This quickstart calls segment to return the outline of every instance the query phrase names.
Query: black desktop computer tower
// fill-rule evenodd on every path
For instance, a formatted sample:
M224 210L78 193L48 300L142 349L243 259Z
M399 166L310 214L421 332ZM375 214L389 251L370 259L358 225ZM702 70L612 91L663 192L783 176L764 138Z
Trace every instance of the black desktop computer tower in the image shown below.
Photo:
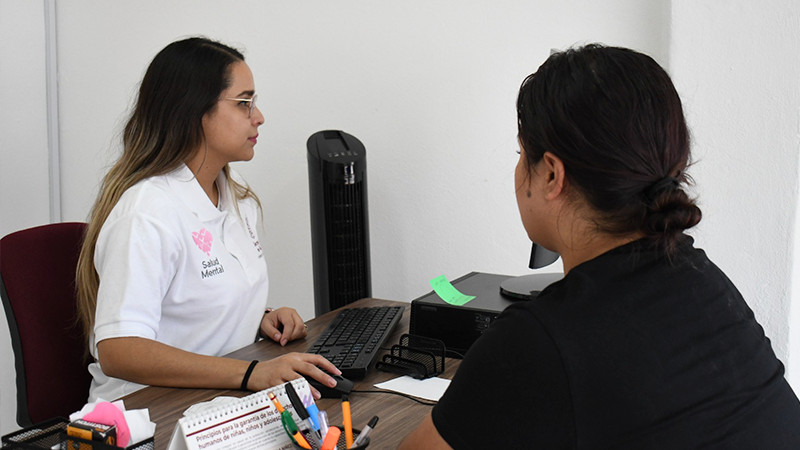
M459 306L447 303L434 291L411 301L410 324L410 333L440 340L445 344L449 357L460 357L465 354L471 345L482 335L505 308L518 301L532 301L546 286L564 277L561 273L546 273L536 274L534 278L525 278L521 284L525 289L526 296L516 295L509 295L500 287L520 277L478 272L472 272L452 281L452 285L463 294L474 296L473 300Z
M452 281L452 285L466 295L473 295L474 299L460 306L453 305L446 302L433 291L423 296L411 301L410 324L409 333L440 340L444 343L450 357L462 357L469 348L486 330L501 312L516 301L501 295L499 287L502 282L511 277L507 275L472 272Z
M307 141L312 249L315 304L315 312L317 316L362 298L371 296L370 254L369 249L366 154L363 144L354 136L338 130L326 130L312 134Z

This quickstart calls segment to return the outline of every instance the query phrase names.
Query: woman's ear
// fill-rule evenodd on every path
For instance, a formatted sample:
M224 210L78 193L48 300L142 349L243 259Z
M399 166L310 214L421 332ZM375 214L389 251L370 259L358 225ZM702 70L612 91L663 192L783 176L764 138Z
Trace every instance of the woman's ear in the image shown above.
M549 152L544 152L542 159L542 167L544 170L544 177L545 183L544 190L546 199L551 200L555 199L563 193L566 180L565 168L562 160L555 155Z

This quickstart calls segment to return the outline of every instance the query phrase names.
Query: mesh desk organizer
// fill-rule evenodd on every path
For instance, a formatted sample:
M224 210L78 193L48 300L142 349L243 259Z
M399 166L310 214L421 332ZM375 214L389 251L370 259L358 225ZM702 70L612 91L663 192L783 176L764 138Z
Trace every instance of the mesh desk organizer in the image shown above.
M2 437L2 449L47 449L74 450L120 450L120 447L113 446L99 441L91 441L67 435L66 430L69 421L65 418L55 418L9 434ZM129 445L125 450L154 450L154 441L152 437L137 443Z
M390 353L383 356L382 360L376 364L376 369L401 375L407 375L417 379L424 379L436 376L444 372L445 368L445 355L446 351L445 344L441 340L410 334L403 334L400 339L399 344L392 345Z

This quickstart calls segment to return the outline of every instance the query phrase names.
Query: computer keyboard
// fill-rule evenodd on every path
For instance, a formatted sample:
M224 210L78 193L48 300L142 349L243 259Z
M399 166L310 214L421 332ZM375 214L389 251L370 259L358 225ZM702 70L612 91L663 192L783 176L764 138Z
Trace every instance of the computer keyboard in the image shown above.
M380 306L378 307L352 308L340 311L307 352L323 355L341 370L344 377L351 379L359 379L364 377L383 345L391 334L402 316L403 306Z

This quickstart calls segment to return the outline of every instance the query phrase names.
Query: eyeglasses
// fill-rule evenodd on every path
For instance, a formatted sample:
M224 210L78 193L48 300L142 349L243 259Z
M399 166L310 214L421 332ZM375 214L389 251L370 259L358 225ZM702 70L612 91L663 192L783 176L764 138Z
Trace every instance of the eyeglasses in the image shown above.
M252 112L256 105L257 95L253 95L253 98L223 98L224 100L237 101L241 105L246 105L248 108L248 118L251 118Z

